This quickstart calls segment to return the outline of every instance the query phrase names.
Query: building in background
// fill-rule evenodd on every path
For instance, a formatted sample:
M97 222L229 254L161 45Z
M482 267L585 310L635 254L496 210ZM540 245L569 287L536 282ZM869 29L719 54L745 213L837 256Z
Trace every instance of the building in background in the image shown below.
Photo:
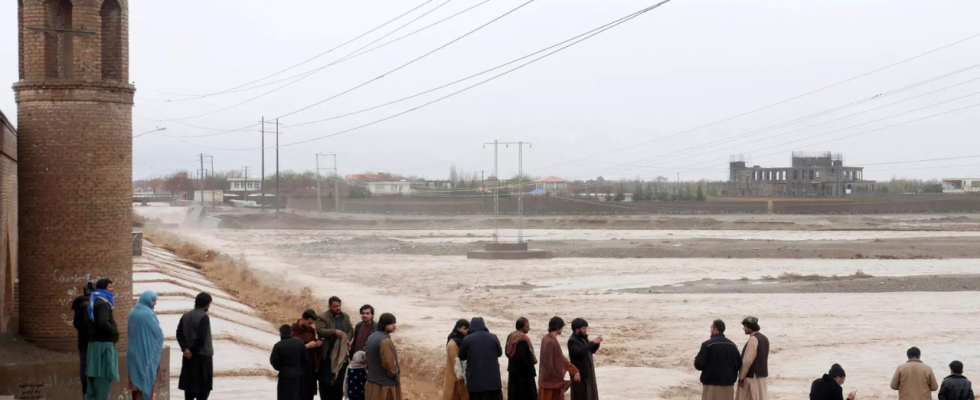
M780 167L766 168L758 166L747 167L745 157L735 155L730 162L730 174L727 195L747 197L768 197L773 196L796 197L842 197L861 194L872 194L875 190L875 181L863 179L863 167L844 167L843 155L829 152L814 153L792 152L791 167Z
M563 193L566 189L568 184L567 180L554 176L548 176L535 181L535 188L542 189L551 194L558 194Z
M980 193L980 178L944 178L942 181L942 185L943 193L950 194Z
M241 192L261 192L262 186L262 182L257 179L252 180L248 180L244 178L229 178L227 179L229 186L228 191L236 193Z
M389 182L367 182L360 185L365 186L372 196L383 196L381 197L390 196L410 196L412 193L411 183L404 181L393 181Z

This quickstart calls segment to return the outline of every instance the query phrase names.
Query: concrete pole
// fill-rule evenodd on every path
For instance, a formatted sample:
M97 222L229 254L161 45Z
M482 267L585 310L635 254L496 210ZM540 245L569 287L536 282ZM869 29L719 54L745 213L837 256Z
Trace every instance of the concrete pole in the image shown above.
M265 192L264 180L265 172L264 174L265 163L264 128L265 124L263 115L261 122L261 170L260 183L261 195L260 202L261 210L264 211L265 205L264 206ZM245 190L246 198L242 200L247 201L247 173L246 176L246 192Z
M317 190L318 212L322 213L321 189L320 177L319 154L316 154L316 172Z
M337 166L337 156L338 155L334 154L334 190L335 208L335 212L340 214L341 210L340 205L339 180L339 172Z

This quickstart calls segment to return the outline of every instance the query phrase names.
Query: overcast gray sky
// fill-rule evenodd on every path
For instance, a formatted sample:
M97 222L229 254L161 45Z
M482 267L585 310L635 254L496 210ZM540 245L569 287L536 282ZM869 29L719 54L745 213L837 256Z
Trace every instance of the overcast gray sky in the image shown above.
M492 150L481 143L496 140L533 142L525 152L525 171L536 176L556 175L568 179L656 177L724 179L730 154L748 154L752 165L781 166L788 164L791 150L843 152L847 165L858 165L939 158L945 161L867 166L866 178L980 176L980 157L949 159L980 154L980 107L929 117L980 103L980 79L980 60L980 37L823 91L702 129L695 128L764 107L877 69L980 33L980 2L973 0L918 1L904 0L739 1L676 0L609 31L493 81L415 111L355 131L280 149L281 169L313 170L315 152L339 153L341 174L378 171L446 178L451 164L468 171L492 170ZM183 94L212 94L256 80L331 49L426 1L417 0L382 1L137 0L130 3L130 75L137 88L134 135L162 126L170 136L206 135L256 124L260 118L283 116L357 86L449 42L523 4L528 0L491 0L441 24L370 53L324 69L292 85L274 84L249 90L188 100ZM344 95L281 119L283 145L325 136L389 117L476 83L492 74L391 106L317 124L290 126L379 105L451 82L549 46L655 3L636 0L538 0L409 66ZM216 170L260 168L258 125L243 131L205 137L171 137L152 134L134 139L134 178L197 168L197 153L213 154ZM327 65L433 9L431 13L374 44L381 44L478 4L484 0L433 0L414 12L350 44L258 84L267 83ZM17 79L16 2L1 3L0 82L12 83ZM510 176L517 171L517 150L501 149L501 176ZM0 90L0 109L16 120L13 92ZM877 98L793 124L780 124L881 95ZM895 93L888 92L947 74L951 75ZM267 151L267 174L274 168L274 150ZM279 87L274 93L244 102ZM738 140L708 145L742 135ZM922 119L892 128L887 126Z

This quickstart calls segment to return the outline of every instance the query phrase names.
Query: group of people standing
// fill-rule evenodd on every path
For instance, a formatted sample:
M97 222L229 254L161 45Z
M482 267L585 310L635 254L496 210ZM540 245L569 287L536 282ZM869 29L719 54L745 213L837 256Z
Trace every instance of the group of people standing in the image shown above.
M749 316L742 321L743 331L749 338L740 353L736 344L724 336L726 325L721 319L713 321L710 328L711 338L702 343L694 362L695 368L701 372L702 400L767 400L769 339L761 333L758 318ZM897 368L890 385L892 389L898 391L899 400L931 400L931 392L939 390L938 400L974 400L971 382L963 376L963 364L959 361L954 361L949 365L951 374L939 385L931 368L920 361L921 351L913 346L907 352L908 361ZM828 372L811 384L809 400L844 400L843 385L846 379L846 373L841 365L833 364ZM848 394L847 399L856 400L856 390Z
M94 283L88 281L83 288L83 295L75 299L71 305L74 313L73 325L77 331L82 391L84 400L108 400L113 382L119 382L118 354L117 345L120 335L113 313L115 305L114 291L111 279L101 279ZM160 367L164 342L164 334L154 310L159 296L153 291L144 291L128 315L128 334L126 358L127 388L134 400L152 400L154 385L162 378ZM211 360L213 355L210 326L207 314L212 298L206 293L199 293L195 300L195 308L181 317L176 334L183 356L179 388L185 392L185 399L207 400L212 389L213 367Z
M375 322L375 309L370 305L363 305L359 310L361 321L352 326L350 317L342 311L342 299L332 296L328 301L328 309L320 315L311 309L305 311L294 324L280 326L280 340L273 348L269 361L278 374L277 399L282 400L311 400L318 392L322 400L339 400L346 398L353 400L401 400L400 371L396 349L390 336L397 328L395 316L386 312Z
M503 391L499 360L504 355L508 360L508 400L562 400L570 388L572 400L598 400L593 354L601 348L602 336L589 340L587 321L578 317L571 322L572 333L567 341L568 357L563 354L558 338L564 333L565 321L559 317L550 318L547 334L541 338L539 357L529 337L530 321L521 316L503 346L481 317L457 321L448 337L443 400L503 400ZM396 317L386 312L375 323L373 306L365 305L359 309L360 320L355 326L342 310L342 300L332 296L324 313L306 310L294 324L280 326L281 339L273 348L269 363L279 372L278 400L312 400L318 391L322 400L401 400L400 368L396 349L390 335L396 331ZM742 322L743 332L750 337L741 350L725 336L726 326L722 319L711 322L709 339L702 344L693 364L701 372L702 400L767 400L769 340L761 331L758 318L746 317ZM73 301L73 326L77 329L82 389L84 400L108 400L112 383L119 381L117 343L120 336L113 314L115 298L111 279L103 279L85 284L83 295ZM128 316L127 384L133 400L151 400L155 383L160 379L164 336L154 310L158 294L145 290ZM185 392L185 400L207 400L213 387L213 347L208 313L213 298L205 292L195 297L194 309L182 315L175 334L183 357L178 388ZM939 385L931 368L920 361L920 349L914 347L907 350L908 362L897 368L890 386L899 393L899 400L931 400L931 392L939 390L938 400L974 400L971 382L963 376L963 364L957 360L949 364L951 374ZM811 383L810 400L844 400L843 387L847 375L839 364L834 364L827 374ZM856 390L846 397L855 400Z
M535 355L535 350L531 340L527 335L530 330L530 321L522 316L516 322L514 331L508 335L504 347L500 344L499 339L489 331L483 318L476 317L470 321L462 320L457 321L447 340L446 374L443 391L443 400L502 400L503 394L499 358L505 355L508 360L508 377L507 398L511 400L562 400L570 388L572 400L597 400L598 396L593 356L599 349L602 339L601 335L589 341L587 320L579 318L572 321L572 333L567 342L569 357L564 356L558 338L564 332L565 322L561 317L554 317L549 321L547 334L542 337L540 347L540 358ZM571 381L566 380L566 374L572 377ZM535 364L540 372L536 373Z

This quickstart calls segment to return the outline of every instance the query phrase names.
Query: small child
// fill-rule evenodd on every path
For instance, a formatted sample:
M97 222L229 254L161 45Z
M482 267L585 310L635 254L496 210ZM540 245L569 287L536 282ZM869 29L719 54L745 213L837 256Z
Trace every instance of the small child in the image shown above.
M352 358L347 371L347 376L344 385L344 395L346 399L353 400L364 400L365 396L365 388L367 376L367 357L365 351L357 351Z
M944 379L938 394L938 400L974 400L974 395L972 391L972 384L967 378L963 376L963 364L959 361L954 361L949 364L951 374Z

